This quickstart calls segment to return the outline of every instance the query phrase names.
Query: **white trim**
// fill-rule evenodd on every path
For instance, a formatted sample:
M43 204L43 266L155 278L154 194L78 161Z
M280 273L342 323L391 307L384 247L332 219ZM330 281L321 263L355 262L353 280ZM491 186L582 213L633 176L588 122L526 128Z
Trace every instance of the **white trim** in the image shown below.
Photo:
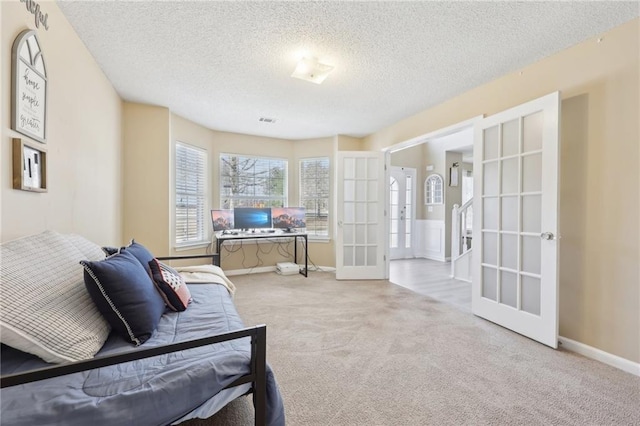
M194 249L206 247L210 245L209 241L203 240L205 241L198 242L179 245L174 246L174 250L177 252L181 251L185 251Z
M416 220L415 232L417 233L416 238L416 245L415 256L419 257L443 262L447 261L445 254L445 220L432 220Z
M485 117L483 115L479 115L470 119L424 134L408 140L382 149L383 152L393 152L425 143L433 139L440 138L452 134L457 133L468 128L472 128Z
M276 266L274 265L272 266L267 266L252 268L229 270L224 271L225 275L229 276L244 275L272 272L276 272ZM323 266L318 266L318 269L320 269L324 272L335 272L335 267ZM316 271L315 267L309 265L309 272ZM302 267L304 265L298 265Z
M230 270L224 270L225 275L229 276L242 275L255 274L269 272L276 272L276 267L275 265L269 266L250 268Z
M609 353L596 348L559 335L559 341L564 349L577 353L586 357L603 363L627 372L636 376L640 376L640 364Z
M308 238L307 236L309 242L318 243L328 243L332 242L332 240L329 236L325 236L309 235L308 233Z

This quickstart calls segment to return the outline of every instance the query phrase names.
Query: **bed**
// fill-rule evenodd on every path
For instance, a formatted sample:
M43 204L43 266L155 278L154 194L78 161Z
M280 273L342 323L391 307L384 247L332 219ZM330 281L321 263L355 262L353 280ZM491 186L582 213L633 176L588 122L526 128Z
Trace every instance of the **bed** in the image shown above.
M256 425L281 426L285 423L283 402L271 368L266 363L266 325L244 328L227 288L219 284L188 284L192 300L185 312L168 312L162 316L155 332L144 344L134 347L113 332L93 359L53 365L35 356L2 344L0 357L0 389L1 419L3 425L44 425L49 424L82 425L157 425L178 424L191 418L208 418L234 399L252 392Z

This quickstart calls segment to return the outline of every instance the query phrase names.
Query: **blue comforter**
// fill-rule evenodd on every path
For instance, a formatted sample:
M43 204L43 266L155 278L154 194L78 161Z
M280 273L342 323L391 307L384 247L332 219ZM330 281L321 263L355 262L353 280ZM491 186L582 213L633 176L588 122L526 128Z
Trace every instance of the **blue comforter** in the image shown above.
M172 423L199 407L239 377L249 373L250 349L250 338L236 340L50 379L4 389L0 393L2 425L36 425L59 424L84 426L89 425L164 425ZM227 291L223 286L212 284L189 285L193 300L187 310L181 313L169 312L164 314L156 332L140 349L214 335L243 328L243 324ZM2 375L49 366L38 358L4 346L2 350ZM272 370L267 365L267 424L274 426L285 425L283 404ZM132 345L112 334L98 355L115 354L133 349Z

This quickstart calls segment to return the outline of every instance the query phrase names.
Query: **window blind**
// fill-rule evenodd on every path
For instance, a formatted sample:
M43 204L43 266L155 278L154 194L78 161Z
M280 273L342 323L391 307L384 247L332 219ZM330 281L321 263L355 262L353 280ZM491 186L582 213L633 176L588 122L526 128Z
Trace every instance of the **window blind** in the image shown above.
M330 165L328 157L306 159L300 160L300 198L302 206L306 208L307 233L310 235L323 236L329 236L328 224L329 222L329 193L330 183L329 179L330 175L329 167Z
M206 166L207 156L206 151L183 143L177 142L175 146L175 239L176 246L187 245L206 241L205 224L206 192L206 179L207 171Z

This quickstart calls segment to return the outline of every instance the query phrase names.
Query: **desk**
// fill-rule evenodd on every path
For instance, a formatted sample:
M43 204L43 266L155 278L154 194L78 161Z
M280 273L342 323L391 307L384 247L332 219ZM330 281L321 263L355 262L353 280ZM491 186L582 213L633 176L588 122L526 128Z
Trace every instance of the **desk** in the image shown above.
M308 276L308 238L306 233L296 232L289 232L278 231L270 233L257 231L255 232L248 232L226 233L219 232L215 233L216 240L217 266L221 266L221 261L222 257L221 253L221 249L225 242L238 240L285 239L294 239L294 263L297 263L297 253L298 239L303 240L304 256L304 268L298 272L306 277Z

